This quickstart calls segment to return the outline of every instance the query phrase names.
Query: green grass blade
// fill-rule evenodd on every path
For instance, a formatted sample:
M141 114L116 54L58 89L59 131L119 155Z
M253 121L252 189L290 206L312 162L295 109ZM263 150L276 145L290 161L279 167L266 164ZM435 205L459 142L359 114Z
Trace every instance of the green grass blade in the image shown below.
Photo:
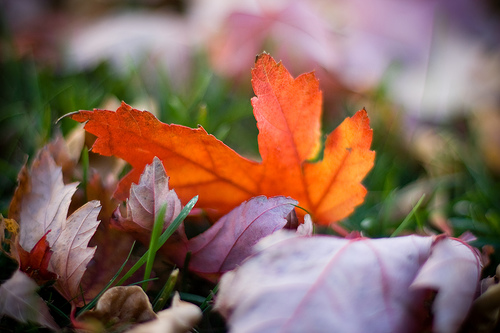
M149 249L156 249L157 243L158 243L158 239L161 234L161 230L163 229L164 221L165 213L166 215L167 204L165 203L160 209L158 213L155 217L153 228L150 241ZM145 271L144 274L144 280L148 280L150 277L153 265L157 250L149 251L148 252ZM144 282L142 285L142 290L146 291L148 282Z
M425 198L425 194L422 195L422 196L413 208L411 212L409 213L398 227L390 236L390 237L394 237L398 235L409 226L410 223L412 218L415 214L417 210L420 206Z
M217 284L210 292L210 293L202 303L201 302L200 308L202 311L203 312L204 312L209 309L210 305L210 303L217 292L218 290L219 284Z
M150 278L146 280L142 280L128 284L127 286L139 285L140 284L146 282L154 281L160 279L156 277L154 278Z
M184 219L185 219L196 203L198 199L198 196L195 196L189 201L176 218L167 228L159 238L156 247L153 251L157 251L161 247L179 226ZM147 260L148 252L152 249L148 249L148 250L134 265L119 281L116 285L121 285L127 279L135 273Z
M181 300L182 300L197 304L202 304L206 299L206 298L195 294L180 292L180 296Z
M157 312L163 309L170 296L174 289L175 285L176 284L179 272L179 269L174 269L171 273L168 279L163 287L161 291L153 303L153 309L156 313Z

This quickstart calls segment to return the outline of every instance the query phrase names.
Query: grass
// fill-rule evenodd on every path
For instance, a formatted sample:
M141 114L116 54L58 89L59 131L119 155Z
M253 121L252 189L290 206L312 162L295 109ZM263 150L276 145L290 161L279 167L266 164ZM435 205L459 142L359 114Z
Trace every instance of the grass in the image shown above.
M258 156L257 131L250 104L251 90L247 87L237 89L228 81L212 74L200 55L187 91L177 91L160 69L156 78L143 78L140 67L126 74L117 75L106 63L85 71L69 72L41 66L33 59L4 58L0 63L1 80L0 101L2 108L0 119L0 211L4 216L8 216L8 206L15 188L17 174L23 164L58 132L67 134L77 123L65 118L56 125L54 120L71 111L101 107L110 96L132 104L146 96L156 102L160 120L194 127L200 124L208 131L244 155ZM473 134L468 128L468 119L464 117L465 133L452 122L434 126L438 133L452 133L460 145L455 158L451 163L452 173L433 174L428 166L412 153L408 143L401 139L404 123L396 119L402 115L379 91L365 97L376 102L374 109L368 109L371 116L374 133L373 149L377 152L375 166L364 182L368 192L365 202L349 217L339 223L348 231L357 230L370 237L386 237L412 233L426 234L440 231L432 221L437 212L446 217L455 237L469 230L477 237L474 246L492 245L500 254L500 184L497 176L487 167ZM208 310L217 288L183 272L178 272L165 279L162 288L153 295L155 310L164 308L176 286L181 285L181 297L200 305L204 312L204 319L196 329L199 332L224 332L226 327L218 315ZM123 266L107 286L120 285L141 267L146 264L145 281L149 279L156 253L187 215L197 201L196 196L188 203L175 221L161 234L161 219L156 223L149 247L127 273L116 282ZM346 106L339 115L325 114L324 130L332 130L345 116L362 107L356 101L347 99ZM0 322L1 329L8 327L9 332L34 331L45 331L33 325L19 324L5 317ZM49 294L55 298L50 302L55 312L60 312L60 318L70 314L57 295ZM489 275L500 261L499 254L493 254L492 263L484 273ZM83 178L85 184L88 170L88 156L84 154L81 163L84 169ZM93 307L99 296L80 311L85 311ZM395 119L389 121L384 115L392 115ZM41 295L48 295L46 290L40 290ZM324 229L319 232L333 232Z

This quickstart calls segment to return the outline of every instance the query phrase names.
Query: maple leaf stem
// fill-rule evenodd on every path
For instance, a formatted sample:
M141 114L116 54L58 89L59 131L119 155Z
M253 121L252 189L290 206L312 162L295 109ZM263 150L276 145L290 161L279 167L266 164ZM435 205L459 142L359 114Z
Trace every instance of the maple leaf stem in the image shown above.
M181 223L187 216L194 206L198 200L198 196L195 196L188 202L175 219L169 226L162 234L158 239L156 247L152 251L158 251L173 233L178 228ZM152 249L150 248L119 281L116 285L120 285L133 274L145 263L146 263L148 254Z
M158 213L155 217L155 219L151 236L148 254L147 259L146 266L144 274L144 280L149 280L157 250L155 250L157 245L159 236L161 235L161 231L163 228L164 223L164 219L167 207L167 203L165 203L160 209ZM142 285L143 290L146 291L148 282L144 282Z

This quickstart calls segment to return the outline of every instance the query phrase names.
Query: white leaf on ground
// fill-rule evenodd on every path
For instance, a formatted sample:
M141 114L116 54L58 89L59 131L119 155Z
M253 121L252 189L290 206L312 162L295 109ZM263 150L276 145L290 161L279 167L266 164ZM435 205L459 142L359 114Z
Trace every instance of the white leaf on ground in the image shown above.
M452 238L411 236L386 239L369 239L365 238L345 239L330 236L290 237L283 235L281 243L275 233L272 244L248 259L238 268L222 276L215 307L227 320L232 332L420 332L431 327L429 309L426 303L435 290L437 294L432 309L439 332L454 333L470 306L479 281L480 263L478 255L461 241Z

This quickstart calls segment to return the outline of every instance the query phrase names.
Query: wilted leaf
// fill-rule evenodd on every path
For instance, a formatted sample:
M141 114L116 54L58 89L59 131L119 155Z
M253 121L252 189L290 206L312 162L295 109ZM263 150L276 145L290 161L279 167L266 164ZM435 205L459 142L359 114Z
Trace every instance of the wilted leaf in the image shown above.
M274 196L281 195L293 197L320 223L328 224L347 216L364 198L366 190L360 183L372 166L375 154L370 149L372 134L366 112L362 110L352 117L347 119L327 137L323 160L316 163L307 162L318 156L320 145L320 124L322 97L314 73L304 74L294 80L281 63L277 63L267 54L262 54L258 58L252 73L254 90L257 96L252 101L259 131L259 147L263 162L258 164L242 157L201 128L193 129L178 125L168 125L160 122L150 113L134 109L124 103L115 112L106 110L82 111L72 114L72 118L80 122L86 122L85 129L98 137L92 150L104 155L115 155L126 160L133 166L133 170L121 181L116 196L125 199L132 182L137 182L144 167L158 155L170 177L170 186L174 188L182 201L186 202L195 195L199 195L199 208L214 209L221 215L228 212L242 202L258 195Z
M71 300L80 293L79 285L87 265L94 255L96 248L88 248L88 243L95 232L99 222L97 218L100 209L100 205L98 201L91 201L86 204L74 212L68 219L66 225L52 246L53 253L49 265L49 269L59 275L55 285L56 289L68 300Z
M478 284L481 265L477 254L461 241L440 236L436 237L411 236L387 239L368 239L364 238L344 239L329 236L295 237L290 238L285 236L281 242L277 242L257 253L235 270L223 275L215 307L226 317L232 332L421 332L430 328L432 318L427 304L433 291L438 292L432 306L434 332L457 332L459 323L464 319L471 304Z
M168 184L169 179L161 162L156 156L151 164L146 166L138 184L133 184L130 190L130 194L127 204L127 218L123 218L118 208L115 212L112 221L115 225L128 232L144 243L149 243L151 232L153 228L155 217L159 212L163 205L167 205L164 221L163 230L167 228L179 214L182 208L181 203L174 190L170 190ZM184 226L182 223L165 245L165 252L183 262L186 253L187 243L187 238L184 231Z
M66 223L66 218L71 199L77 187L76 183L65 185L63 182L61 168L57 166L47 150L43 149L33 163L29 177L29 191L22 196L19 221L20 229L20 237L19 242L23 249L27 251L31 251L37 242L50 230L47 236L47 240L51 246L59 235Z
M223 217L205 232L191 239L188 244L188 249L192 254L189 266L190 270L200 273L211 274L219 274L233 269L252 253L252 247L262 238L284 227L287 223L287 217L294 208L296 201L290 198L280 197L267 198L260 196L243 203Z
M6 315L24 323L32 322L57 331L60 329L50 314L47 306L40 296L38 296L36 292L38 285L22 272L18 270L14 274L10 279L0 286L0 317Z
M48 265L48 270L57 274L56 288L67 300L73 300L75 296L79 294L78 286L88 263L95 252L95 248L87 248L87 244L98 226L97 216L100 209L99 201L90 201L76 211L66 219L72 195L75 191L77 184L64 185L61 168L57 166L48 151L43 149L33 163L29 177L29 190L20 196L20 230L19 245L26 251L31 252L45 235L48 243L53 252ZM43 243L39 245L43 247Z
M179 295L176 291L173 298L171 307L162 311L158 312L158 318L155 320L137 326L126 332L129 333L184 333L191 332L191 329L202 319L202 312L198 306L181 300Z
M101 332L105 328L108 330L118 330L136 323L145 322L157 318L157 316L154 312L147 296L139 286L117 286L109 289L104 293L98 301L95 309L84 313L76 318L78 324L88 332Z

